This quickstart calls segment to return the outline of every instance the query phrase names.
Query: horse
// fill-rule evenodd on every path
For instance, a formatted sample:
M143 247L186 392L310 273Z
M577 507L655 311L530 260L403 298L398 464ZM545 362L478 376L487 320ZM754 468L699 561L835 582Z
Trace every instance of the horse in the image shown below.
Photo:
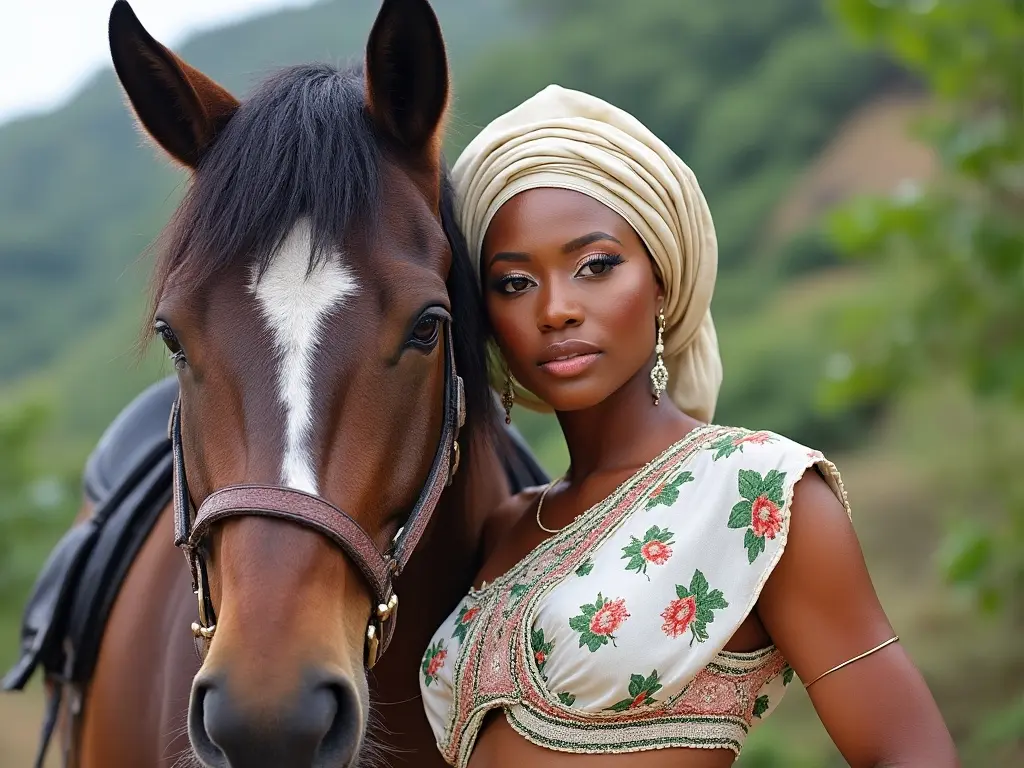
M486 330L474 271L456 226L441 146L450 88L445 43L428 0L384 0L369 35L363 65L348 69L307 64L270 75L242 102L149 35L126 1L118 0L109 15L109 40L114 69L138 124L155 145L189 172L188 188L159 240L148 320L173 362L180 389L170 428L175 450L175 492L132 564L108 618L91 682L82 694L71 750L78 768L153 768L173 763L236 768L335 768L373 762L375 742L389 765L443 766L419 700L418 675L429 637L470 587L483 541L500 528L500 508L511 492L501 468L502 436L487 373Z

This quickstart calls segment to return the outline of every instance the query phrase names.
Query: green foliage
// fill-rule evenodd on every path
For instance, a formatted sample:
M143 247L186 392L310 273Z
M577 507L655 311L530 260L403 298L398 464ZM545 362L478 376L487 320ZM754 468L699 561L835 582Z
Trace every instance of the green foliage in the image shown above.
M887 47L923 76L940 99L941 110L922 127L922 136L932 143L941 162L941 172L926 188L903 190L892 198L861 200L836 213L831 222L835 241L845 250L871 260L903 286L913 279L915 287L852 317L847 328L856 364L850 376L838 385L840 396L860 398L924 382L938 376L959 378L979 396L1024 405L1024 141L1024 73L1019 62L1024 34L1024 4L1010 0L984 0L878 4L864 0L843 0L838 4L848 23L868 38ZM981 601L991 605L997 599L988 573L995 569L1008 578L1001 588L1015 591L1024 581L1024 503L1010 503L1007 510L1013 564L1008 573L1000 569L995 531L974 523L955 527L944 558L953 581L979 585ZM1004 494L1022 500L1011 484L998 486ZM997 440L999 425L995 423L985 442ZM1019 441L1008 449L1018 457L1024 456Z
M835 245L821 227L812 226L784 243L774 255L780 277L790 278L838 266L841 262L841 258Z
M892 373L872 379L890 388L940 369L959 373L979 394L1007 396L1024 405L1024 281L1024 174L1024 72L1020 65L1021 40L1024 36L1024 5L1013 0L936 1L925 5L926 11L914 11L918 4L892 3L886 9L866 0L844 0L839 4L851 25L889 47L923 75L943 99L941 115L929 123L924 134L937 149L943 172L926 190L909 189L890 199L862 200L834 216L833 231L837 243L847 251L914 269L921 286L916 297L891 315L879 318L872 334L903 324L899 333L886 333L891 341L887 354L876 354L874 364Z
M848 316L845 330L855 363L849 377L837 384L832 396L849 401L947 378L966 386L980 401L975 424L958 438L965 447L958 490L949 500L951 521L940 559L951 582L972 591L981 610L1015 609L1024 580L1024 482L1018 470L1024 455L1019 416L1006 417L1007 405L1019 412L1024 406L1024 69L1021 65L1024 36L1024 4L1016 0L931 0L925 3L842 0L837 3L844 19L868 41L885 47L927 81L939 104L934 116L918 128L920 136L934 147L941 171L926 187L905 189L890 198L857 201L831 217L832 233L838 246L877 265L881 279L906 289L860 305ZM989 736L1010 740L1024 737L1020 705L993 722Z
M0 539L0 627L5 627L9 621L6 608L22 597L34 581L40 562L68 523L77 500L77 491L69 473L52 464L46 465L40 459L37 442L48 415L48 410L38 402L29 401L0 410ZM7 660L6 648L0 656L0 665Z

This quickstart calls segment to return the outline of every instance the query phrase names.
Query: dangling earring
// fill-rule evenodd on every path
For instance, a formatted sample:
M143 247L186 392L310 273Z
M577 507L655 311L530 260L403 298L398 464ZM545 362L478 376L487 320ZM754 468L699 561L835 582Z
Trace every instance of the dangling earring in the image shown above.
M506 367L506 376L504 388L501 397L501 401L505 411L505 421L506 425L511 424L511 411L515 401L515 397L513 385L513 380L511 372Z
M663 339L666 322L664 314L660 311L658 317L658 321L657 338L655 347L656 361L650 375L653 387L653 397L654 405L659 405L660 397L667 387L669 375L663 359L664 347Z

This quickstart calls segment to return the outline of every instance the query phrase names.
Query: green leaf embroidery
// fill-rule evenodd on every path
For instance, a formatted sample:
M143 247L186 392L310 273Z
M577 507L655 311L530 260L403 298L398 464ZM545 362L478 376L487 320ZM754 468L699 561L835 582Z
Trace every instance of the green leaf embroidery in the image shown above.
M576 697L574 694L567 692L561 692L557 694L557 696L560 703L567 707L572 707L576 701Z
M735 445L735 433L731 433L723 436L712 442L708 446L709 450L715 451L712 461L717 461L722 458L727 458L740 448Z
M755 546L758 538L754 532L752 528L747 528L744 539L744 546L748 549Z
M542 679L546 681L547 677L543 671L547 661L554 648L554 641L545 642L545 638L543 629L539 628L531 630L531 648L537 668L541 675Z
M795 670L791 667L787 665L783 672L783 682L784 686L788 686L792 681L795 675Z
M751 565L755 561L759 554L765 550L765 541L763 537L755 537L754 543L748 547L748 561Z
M743 429L736 429L710 443L708 449L716 452L712 460L716 461L722 458L727 458L737 451L742 452L745 445L750 443L761 445L774 442L775 437L768 432L754 432Z
M622 712L656 703L657 699L653 696L663 687L659 682L658 672L655 670L647 677L637 674L631 674L628 689L628 697L620 700L604 711Z
M698 568L695 572L689 587L690 593L694 595L699 603L707 596L709 585L707 580L703 573Z
M761 695L755 701L753 711L753 716L760 719L764 713L768 710L769 704L769 698L765 695Z
M691 482L695 479L690 471L683 471L670 481L660 485L654 490L645 507L646 510L650 510L660 505L670 506L678 500L680 487L687 482Z
M714 621L714 611L728 608L729 604L720 589L711 590L705 575L697 568L688 587L676 583L677 599L668 605L661 615L664 620L662 630L668 637L677 637L689 629L692 636L690 644L706 641L709 637L706 626Z
M674 534L668 529L662 529L657 526L653 526L647 530L642 541L631 535L631 543L622 548L623 554L621 559L629 559L625 569L647 576L647 563L662 565L668 560L672 553L670 545L674 543Z
M576 569L575 574L579 577L583 577L589 575L592 571L594 566L592 561L589 557Z
M447 650L444 646L444 640L440 639L434 644L429 647L422 661L421 669L424 676L425 686L428 687L438 679L438 671L443 667L447 654Z
M512 614L520 598L529 591L530 585L521 583L514 583L509 591L510 598L505 605L502 611L503 616L507 618Z
M475 606L463 606L460 610L452 636L454 638L458 638L460 645L464 643L467 632L474 619L479 612L479 607Z
M762 489L763 493L776 502L782 504L783 485L785 474L773 469L768 472L762 483Z
M754 470L740 469L738 473L738 491L742 500L735 504L731 511L727 526L732 529L745 529L744 540L744 547L747 551L748 561L751 565L766 548L765 536L774 537L781 525L779 516L783 503L783 489L786 473L772 469L764 476ZM755 514L760 516L756 521Z
M740 469L738 483L740 496L752 502L761 494L762 484L762 479L760 474L754 470Z
M569 627L580 634L579 647L587 647L592 654L610 642L615 645L614 633L629 616L624 599L611 600L598 593L596 603L579 606L582 614L569 618Z
M728 528L739 529L751 526L752 520L752 502L748 500L744 500L737 503L732 509L728 523Z
M709 610L719 610L727 608L728 604L721 590L715 589L707 595L702 602L702 606Z

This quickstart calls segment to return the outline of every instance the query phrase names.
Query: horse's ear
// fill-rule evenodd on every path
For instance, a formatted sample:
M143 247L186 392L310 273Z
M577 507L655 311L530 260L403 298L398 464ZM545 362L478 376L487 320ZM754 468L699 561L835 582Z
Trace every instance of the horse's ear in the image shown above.
M214 81L188 65L156 40L142 26L128 2L119 0L113 5L109 20L108 36L114 68L140 124L172 158L194 170L204 153L238 107L238 101Z
M427 0L384 0L369 37L366 56L367 106L378 126L401 145L414 151L427 153L432 162L439 162L443 118L447 110L449 93L449 74L444 42L437 18Z

